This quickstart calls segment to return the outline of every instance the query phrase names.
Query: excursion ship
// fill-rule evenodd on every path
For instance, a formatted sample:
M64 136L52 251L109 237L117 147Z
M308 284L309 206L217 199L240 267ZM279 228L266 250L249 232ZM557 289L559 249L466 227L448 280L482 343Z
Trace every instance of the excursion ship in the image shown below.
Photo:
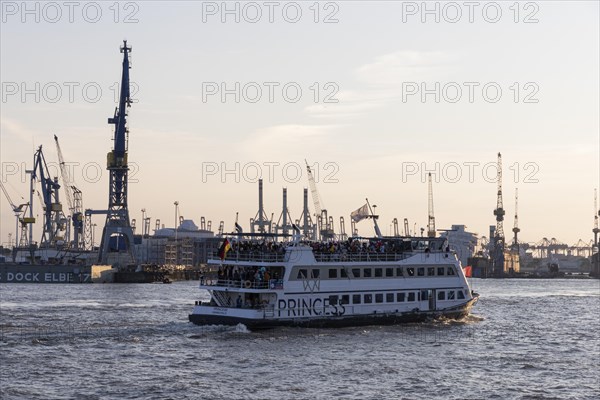
M479 297L470 287L456 254L450 250L445 238L412 237L396 238L354 238L340 242L317 242L301 241L296 236L293 241L285 243L270 241L238 241L226 238L218 254L209 257L208 263L218 268L218 277L214 279L201 279L200 288L212 294L209 302L197 301L188 320L199 325L236 325L240 323L252 330L280 326L331 327L390 324L421 321L441 317L457 319L467 316Z

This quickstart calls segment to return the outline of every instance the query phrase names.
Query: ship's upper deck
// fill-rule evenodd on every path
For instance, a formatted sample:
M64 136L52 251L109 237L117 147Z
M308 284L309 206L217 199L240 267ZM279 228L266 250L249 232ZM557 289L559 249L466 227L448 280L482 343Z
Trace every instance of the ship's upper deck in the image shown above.
M230 240L231 249L225 255L224 262L240 263L248 262L261 263L305 262L307 257L316 262L363 262L396 261L405 259L417 253L436 253L449 251L445 238L409 237L395 237L391 238L352 238L342 241L296 241L280 242L269 240ZM209 256L209 263L223 262L217 252L216 252Z

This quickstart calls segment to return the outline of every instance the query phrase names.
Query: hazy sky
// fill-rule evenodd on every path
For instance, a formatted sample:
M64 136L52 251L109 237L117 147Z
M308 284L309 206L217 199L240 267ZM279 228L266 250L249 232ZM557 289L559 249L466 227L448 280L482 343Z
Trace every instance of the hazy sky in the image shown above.
M408 218L411 229L427 226L427 171L434 172L435 215L438 229L464 223L470 230L487 236L496 203L495 155L502 151L504 171L505 234L512 235L515 187L519 189L519 221L522 239L531 242L554 237L569 244L592 238L594 188L600 186L599 67L599 5L598 1L464 2L337 1L333 2L121 2L28 3L3 1L1 32L1 149L2 179L16 204L29 193L24 167L31 168L34 149L41 144L55 174L57 157L52 134L58 134L66 161L72 165L76 184L83 190L84 208L105 209L109 200L106 155L111 149L113 132L106 119L113 115L122 59L119 48L124 38L133 47L131 77L137 102L130 109L129 159L132 165L129 203L132 217L140 221L142 208L167 226L174 226L174 201L179 201L180 214L199 223L201 215L232 230L236 211L245 230L257 211L257 172L265 179L265 206L268 214L281 212L281 188L287 187L292 219L300 218L303 187L308 187L304 158L318 171L318 189L323 205L336 220L343 214L349 232L349 214L369 200L377 206L382 232L388 235L392 218ZM15 220L6 199L2 196L0 241L6 244ZM362 235L373 233L368 220L357 224ZM104 219L97 217L97 239ZM36 196L36 212L41 223L41 209ZM41 236L38 222L35 237Z

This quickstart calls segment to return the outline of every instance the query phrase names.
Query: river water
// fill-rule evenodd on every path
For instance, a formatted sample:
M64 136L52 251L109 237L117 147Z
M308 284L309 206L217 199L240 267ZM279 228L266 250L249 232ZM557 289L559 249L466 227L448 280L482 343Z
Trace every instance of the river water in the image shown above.
M442 321L395 326L334 329L283 328L260 332L250 332L244 327L198 327L186 321L195 300L208 300L208 294L198 291L196 282L136 285L116 284L70 285L0 284L0 399L323 399L340 398L357 399L428 398L461 399L600 399L600 280L473 280L472 285L482 297L470 316L461 321Z

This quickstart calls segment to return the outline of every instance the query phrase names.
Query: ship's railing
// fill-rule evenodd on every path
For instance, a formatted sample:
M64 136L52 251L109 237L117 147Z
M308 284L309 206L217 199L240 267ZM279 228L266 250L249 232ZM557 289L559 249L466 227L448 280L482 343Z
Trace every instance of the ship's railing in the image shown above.
M403 260L411 256L411 253L373 253L367 252L365 253L315 253L314 255L317 262L363 262L386 261L396 261Z
M267 282L268 281L248 280L243 281L237 280L232 280L222 279L212 280L208 279L200 282L202 286L210 286L232 288L246 289L273 290L279 290L284 288L283 279L271 279Z
M285 253L271 252L261 252L257 251L245 252L239 252L231 251L226 254L225 261L241 261L264 262L285 262ZM220 260L220 258L216 252L208 256L208 259L213 260Z

